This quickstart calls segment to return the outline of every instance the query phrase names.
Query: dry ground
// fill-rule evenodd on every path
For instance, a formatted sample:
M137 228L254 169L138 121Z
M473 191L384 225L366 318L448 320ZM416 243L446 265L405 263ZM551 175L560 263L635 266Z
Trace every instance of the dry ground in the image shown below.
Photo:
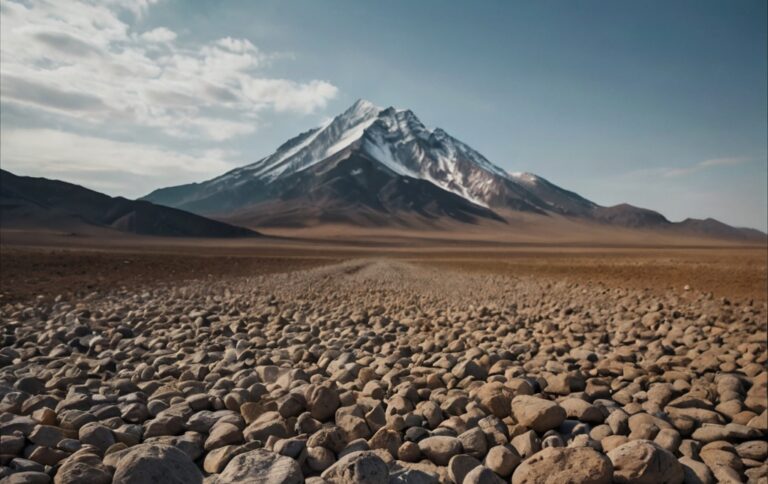
M28 239L24 247L17 235L3 238L0 313L0 482L110 483L156 482L169 477L188 484L233 484L239 482L375 483L408 482L448 483L621 482L691 482L757 482L768 473L768 383L766 343L766 249L729 247L608 247L489 244L431 240L334 242L266 238L235 242L126 238L107 240L84 237Z
M341 241L324 239L285 239L273 238L243 241L191 240L133 237L114 239L40 236L36 234L4 234L0 248L0 301L10 302L38 296L51 297L61 294L84 294L95 290L212 278L238 277L296 270L365 257L395 258L415 263L481 273L532 276L554 281L591 282L619 288L645 289L656 294L681 291L685 287L723 297L764 301L768 300L768 248L751 246L674 246L604 246L486 243L457 240L409 239L395 237Z

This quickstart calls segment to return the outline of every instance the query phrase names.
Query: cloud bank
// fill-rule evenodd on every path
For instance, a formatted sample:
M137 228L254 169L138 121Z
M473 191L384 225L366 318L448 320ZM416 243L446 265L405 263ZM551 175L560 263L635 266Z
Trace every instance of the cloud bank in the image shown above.
M17 104L93 125L105 123L131 124L159 129L170 136L221 141L254 132L259 113L269 110L307 114L325 106L337 93L337 88L327 81L313 80L306 82L262 77L258 70L272 58L246 39L227 37L201 44L180 41L177 33L163 26L139 33L121 18L143 16L151 2L84 1L62 2L4 0L2 4L3 21L0 47L2 54L2 102Z

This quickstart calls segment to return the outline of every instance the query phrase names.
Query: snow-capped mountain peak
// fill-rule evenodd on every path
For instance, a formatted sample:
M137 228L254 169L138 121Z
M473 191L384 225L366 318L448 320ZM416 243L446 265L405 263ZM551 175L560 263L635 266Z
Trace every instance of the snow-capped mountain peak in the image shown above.
M367 113L372 112L378 113L383 109L372 102L368 100L362 98L355 101L341 116L363 116Z
M364 131L368 127L376 120L381 108L366 100L360 99L344 112L323 125L303 133L284 144L273 154L245 167L233 171L220 178L224 181L232 177L238 178L242 182L247 181L247 177L269 180L273 180L281 176L288 175L301 171L330 156L334 155L360 138Z
M478 152L440 128L428 129L410 109L382 108L367 100L359 99L346 110L321 126L302 133L283 144L271 155L212 180L211 184L214 191L255 183L268 186L305 171L320 163L335 163L356 154L378 163L379 167L399 176L426 181L482 207L510 206L522 210L546 210L561 206L563 200L549 201L554 186L529 173L509 173L491 162Z

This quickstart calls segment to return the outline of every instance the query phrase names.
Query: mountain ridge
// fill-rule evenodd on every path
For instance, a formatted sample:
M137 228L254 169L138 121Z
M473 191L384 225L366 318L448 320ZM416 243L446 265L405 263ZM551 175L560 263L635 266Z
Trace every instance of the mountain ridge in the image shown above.
M114 197L71 183L46 178L19 176L0 168L0 226L7 228L19 227L57 229L76 233L96 229L109 229L142 235L190 237L243 237L260 235L256 231L205 218L199 215L145 201L135 201L120 197Z
M432 193L440 201L430 205L423 197L423 192L410 192L416 199L410 200L414 213L431 222L442 217L456 221L475 224L499 220L498 212L510 210L545 216L554 214L621 227L663 229L716 237L753 239L758 231L736 228L721 223L703 222L673 223L658 212L626 204L605 207L528 172L508 172L493 163L476 150L439 128L428 129L410 109L381 108L368 101L359 100L342 113L320 126L303 132L280 145L275 152L252 163L229 171L208 181L158 189L147 195L144 199L224 220L238 222L280 224L281 212L289 219L289 225L301 224L301 206L309 213L323 213L323 217L307 217L306 224L322 223L327 218L371 225L399 223L408 209L406 186L398 177L426 182L443 191ZM356 222L354 214L344 214L343 200L350 202L345 209L371 211L372 216ZM346 173L332 170L342 159L355 159ZM339 189L343 186L352 193L375 190L353 201ZM400 193L380 192L385 187L399 187ZM447 197L442 192L451 193L462 200ZM352 167L362 159L372 162ZM308 172L319 178L311 181ZM365 177L355 170L366 170Z

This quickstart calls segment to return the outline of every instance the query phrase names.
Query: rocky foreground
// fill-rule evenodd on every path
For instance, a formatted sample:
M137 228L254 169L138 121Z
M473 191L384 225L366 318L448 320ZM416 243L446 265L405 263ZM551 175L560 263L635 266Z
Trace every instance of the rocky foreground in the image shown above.
M594 285L477 275L430 269L393 261L352 261L341 264L291 273L96 293L79 300L6 305L0 313L0 483L354 483L659 483L766 482L768 450L766 304L731 301L681 289L664 297Z

